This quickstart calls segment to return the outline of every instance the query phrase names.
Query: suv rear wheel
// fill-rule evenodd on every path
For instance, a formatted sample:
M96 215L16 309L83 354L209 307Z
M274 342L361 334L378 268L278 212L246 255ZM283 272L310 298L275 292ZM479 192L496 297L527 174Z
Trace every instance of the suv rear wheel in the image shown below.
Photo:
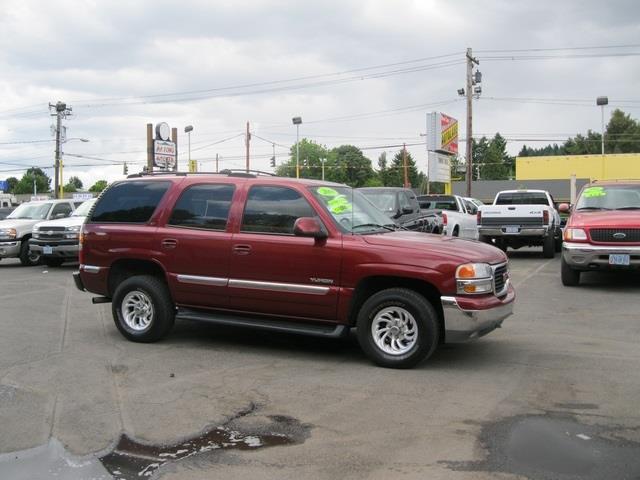
M135 342L154 342L166 336L173 326L175 319L175 309L170 294L165 283L156 277L148 275L141 275L129 278L118 285L112 300L112 310L114 321L119 331L128 339Z
M357 336L362 349L373 362L380 366L392 368L410 368L428 357L435 351L439 337L439 328L436 311L430 303L421 295L412 290L401 288L392 288L375 293L362 305L357 318Z

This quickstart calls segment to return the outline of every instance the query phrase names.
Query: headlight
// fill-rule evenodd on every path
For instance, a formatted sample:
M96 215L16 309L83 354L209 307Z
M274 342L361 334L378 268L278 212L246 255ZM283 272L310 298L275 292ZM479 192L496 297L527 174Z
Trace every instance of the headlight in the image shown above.
M458 266L456 270L456 282L458 294L481 294L493 292L493 272L489 264L481 263L470 263Z
M79 226L70 226L72 227L67 227L67 228L64 235L65 239L77 239L79 235L79 232L81 227Z
M76 233L80 231L81 226L79 225L75 226L71 226L66 229L69 232L74 232Z
M16 229L12 228L6 228L4 229L0 229L0 238L15 239L16 237Z
M585 230L578 228L566 228L564 232L564 240L571 241L587 241L587 236Z

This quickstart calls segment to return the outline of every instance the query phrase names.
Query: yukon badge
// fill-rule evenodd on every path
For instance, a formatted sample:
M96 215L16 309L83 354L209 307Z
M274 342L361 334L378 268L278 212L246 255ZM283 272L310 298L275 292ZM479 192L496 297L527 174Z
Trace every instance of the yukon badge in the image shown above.
M334 280L333 279L329 279L314 277L310 277L310 279L311 283L315 283L328 285L332 285L334 282Z

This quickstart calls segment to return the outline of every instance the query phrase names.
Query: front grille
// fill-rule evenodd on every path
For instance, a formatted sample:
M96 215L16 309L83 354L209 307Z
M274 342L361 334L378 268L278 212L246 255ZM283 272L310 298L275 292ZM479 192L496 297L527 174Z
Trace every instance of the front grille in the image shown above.
M521 226L543 226L543 217L508 217L504 218L498 217L481 217L481 226L501 226L506 225Z
M607 228L590 229L591 239L595 242L604 242L627 243L640 243L640 229L636 228L629 229L621 228L623 229Z
M66 227L53 226L51 227L44 227L39 229L37 233L39 234L38 238L44 240L60 240L64 238L64 234Z
M506 282L508 278L508 271L507 264L503 264L496 267L494 267L494 294L500 294L503 290L505 286Z

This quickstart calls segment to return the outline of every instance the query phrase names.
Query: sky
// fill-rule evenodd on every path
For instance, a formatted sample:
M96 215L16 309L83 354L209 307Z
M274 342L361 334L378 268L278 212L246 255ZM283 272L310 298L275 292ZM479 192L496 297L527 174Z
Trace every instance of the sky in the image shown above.
M53 178L54 142L49 104L62 101L72 108L72 115L63 120L68 139L63 145L64 181L74 174L88 187L100 179L112 181L122 178L125 161L131 174L146 165L146 124L164 122L178 129L179 170L187 170L188 138L183 128L191 124L191 156L203 171L214 171L216 153L220 168L245 168L245 123L251 123L250 168L269 171L274 150L278 164L286 161L297 134L291 117L302 116L299 135L331 148L344 144L357 145L376 167L379 154L395 155L405 142L420 170L426 171L427 155L425 140L427 112L439 111L459 119L460 149L464 153L466 103L456 92L465 85L465 51L471 47L482 75L482 94L473 103L473 137L499 132L509 140L508 151L515 156L523 145L541 146L601 127L601 108L596 106L596 96L609 96L605 117L616 107L640 119L640 3L635 0L590 1L428 0L326 0L321 2L270 0L109 1L105 0L0 0L0 179L22 176L27 167L38 166Z

